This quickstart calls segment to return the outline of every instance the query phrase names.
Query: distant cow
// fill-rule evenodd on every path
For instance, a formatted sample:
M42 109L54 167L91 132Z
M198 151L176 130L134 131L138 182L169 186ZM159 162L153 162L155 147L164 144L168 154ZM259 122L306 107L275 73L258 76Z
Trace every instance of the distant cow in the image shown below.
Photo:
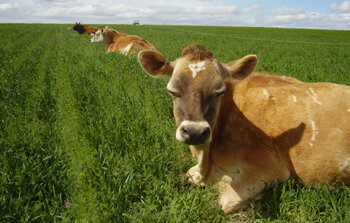
M254 72L257 62L256 55L249 55L226 64L220 62L214 58L211 52L198 45L193 45L184 49L181 57L170 63L156 50L146 50L139 53L139 61L145 71L155 77L167 75L171 77L167 88L173 100L173 110L177 127L176 139L189 145L199 164L189 169L186 175L189 183L197 185L215 184L220 192L218 203L225 213L232 213L242 208L248 199L257 199L259 194L267 184L284 181L293 176L308 186L325 182L335 182L350 185L350 87L331 83L305 83L293 78L265 73Z
M79 23L76 22L74 26L73 25L73 30L75 30L80 34L87 34L92 35L99 29L98 27L84 26Z
M138 36L134 35L130 35L122 33L120 33L117 31L106 26L105 28L101 28L97 30L91 40L91 42L100 43L104 43L107 48L107 52L114 52L112 51L118 52L125 55L133 54L145 49L155 49L155 47L150 43L144 39Z

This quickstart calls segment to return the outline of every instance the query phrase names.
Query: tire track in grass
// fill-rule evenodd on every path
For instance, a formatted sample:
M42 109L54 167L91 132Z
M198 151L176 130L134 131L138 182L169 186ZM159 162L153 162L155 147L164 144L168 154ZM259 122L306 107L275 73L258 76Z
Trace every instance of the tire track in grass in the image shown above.
M88 142L83 133L83 127L80 120L84 118L80 115L77 107L79 102L76 99L68 75L70 66L65 63L65 59L60 61L59 66L62 69L57 74L58 107L60 116L59 122L62 127L62 149L65 150L69 157L69 161L70 169L69 176L72 182L70 194L72 195L67 201L71 206L70 218L65 220L68 222L100 222L99 218L103 207L101 205L98 200L97 193L90 180L89 175L92 169L97 165L94 156L96 152L90 147ZM64 58L63 53L60 57Z

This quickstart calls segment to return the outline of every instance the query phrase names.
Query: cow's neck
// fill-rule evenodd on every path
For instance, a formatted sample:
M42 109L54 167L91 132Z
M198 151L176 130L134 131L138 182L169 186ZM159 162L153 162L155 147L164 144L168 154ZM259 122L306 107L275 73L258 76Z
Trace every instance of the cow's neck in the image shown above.
M214 125L212 133L212 140L211 147L215 146L226 137L229 137L228 133L229 134L227 126L228 125L232 124L232 122L236 123L238 119L240 119L241 114L237 114L239 110L238 109L234 101L233 100L233 93L234 89L233 84L234 83L226 82L226 91L224 95L222 97L219 106L218 116L216 119L215 125ZM229 130L234 130L231 128L235 128L235 126L230 126Z
M120 33L114 30L112 31L107 32L105 44L108 47L111 43L115 42L115 41L120 35Z
M263 137L264 132L255 131L256 127L248 120L246 118L242 112L237 106L235 102L233 97L234 91L234 82L226 82L226 91L221 100L217 118L212 132L212 141L210 145L210 159L214 165L220 168L225 169L230 163L224 163L223 160L226 162L235 162L235 156L231 157L233 153L234 154L238 154L240 150L245 148L252 141L256 141ZM229 160L226 158L230 156Z
M278 137L272 137L268 135L262 130L254 124L254 120L247 119L247 118L242 111L237 105L233 97L235 85L233 82L226 82L226 93L222 96L219 113L212 133L212 141L210 147L210 159L213 163L215 165L221 168L227 165L222 162L226 157L234 154L238 154L247 147L251 147L255 149L261 148L268 149L264 152L275 154L288 167L291 165L288 156L288 149L295 144L291 144L285 148L285 147L279 145L287 145L286 141L289 143L291 137L298 138L302 136L298 133L302 133L305 126L303 123L291 129ZM230 158L230 162L235 162L235 156ZM265 145L265 147L260 147L256 144ZM280 148L279 150L275 150L276 147Z

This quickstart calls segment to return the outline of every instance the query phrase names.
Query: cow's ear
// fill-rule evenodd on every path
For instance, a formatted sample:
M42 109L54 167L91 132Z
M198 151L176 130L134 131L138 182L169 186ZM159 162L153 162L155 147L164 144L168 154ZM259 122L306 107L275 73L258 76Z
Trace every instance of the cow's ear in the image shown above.
M226 68L228 69L229 76L237 80L242 80L246 78L248 76L254 71L256 66L257 66L258 60L256 55L248 55L242 58L226 64Z
M139 62L144 70L149 74L154 77L161 77L166 75L171 76L173 71L173 62L171 62L167 61L161 53L156 50L152 50L150 49L148 50L144 50L139 52L138 54L138 58Z

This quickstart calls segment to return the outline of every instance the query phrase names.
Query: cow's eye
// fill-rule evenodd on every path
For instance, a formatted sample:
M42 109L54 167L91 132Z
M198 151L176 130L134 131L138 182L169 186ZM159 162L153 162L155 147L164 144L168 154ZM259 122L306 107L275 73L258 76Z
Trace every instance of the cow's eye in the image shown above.
M173 97L177 98L181 97L179 93L177 92L172 91L168 90L168 93Z
M215 96L218 97L222 96L225 92L226 90L227 89L217 92Z

